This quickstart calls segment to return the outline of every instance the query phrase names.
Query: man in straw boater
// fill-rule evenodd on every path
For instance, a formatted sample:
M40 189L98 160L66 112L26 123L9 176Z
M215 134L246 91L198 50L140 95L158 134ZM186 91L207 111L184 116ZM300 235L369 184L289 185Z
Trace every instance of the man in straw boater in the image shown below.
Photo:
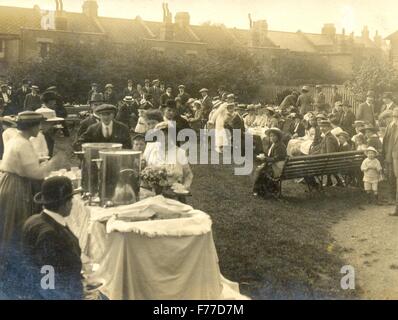
M114 120L117 109L115 106L107 104L102 104L95 109L95 113L100 117L100 122L89 126L87 130L78 138L75 144L75 148L79 149L83 143L121 143L124 149L131 149L132 145L130 136L129 129L126 125L118 121Z
M390 186L391 196L391 203L396 205L395 212L391 215L398 216L398 194L397 190L398 178L398 108L393 109L393 120L388 126L383 140L383 144L382 153L385 164L387 171L387 175Z
M72 207L72 200L75 193L71 180L67 177L57 176L46 179L42 184L41 191L35 195L34 202L43 206L42 213L31 216L24 224L22 238L22 252L24 259L24 267L27 271L24 277L25 294L32 299L62 299L74 300L83 298L83 293L81 251L78 240L68 227L65 219L70 215ZM52 276L53 280L43 284L43 266L51 266Z

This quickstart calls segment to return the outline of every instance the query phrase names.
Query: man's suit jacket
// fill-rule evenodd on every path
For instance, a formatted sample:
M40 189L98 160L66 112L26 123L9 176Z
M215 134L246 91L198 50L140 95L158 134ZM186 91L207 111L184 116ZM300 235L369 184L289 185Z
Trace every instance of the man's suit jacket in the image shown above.
M391 123L390 123L386 130L385 136L384 136L383 140L383 144L382 151L383 157L386 162L391 163L393 162L393 159L398 159L398 124L394 124L394 122L393 122Z
M113 90L110 94L106 92L103 95L105 104L106 103L111 104L116 106L116 105L118 101L116 94Z
M304 137L305 135L305 127L303 123L301 121L297 126L297 124L293 122L290 126L290 134L292 135L297 134L299 138L300 137Z
M123 94L122 98L123 98L127 96L134 96L136 93L137 92L135 88L133 87L132 86L131 90L127 87L123 89L122 96Z
M85 133L84 133L79 137L75 146L76 148L80 148L83 143L120 143L123 145L123 149L131 149L132 147L131 139L128 127L124 124L118 121L113 120L113 127L111 137L105 138L102 132L102 123L97 123L89 126Z
M279 143L275 143L274 147L272 149L270 154L268 155L269 149L266 154L267 158L268 161L277 162L286 160L287 156L287 149L285 145L281 142L277 142ZM270 149L272 145L271 143L270 147Z
M340 119L340 123L339 124L342 129L351 135L353 135L355 130L354 131L353 125L355 121L355 117L354 113L350 110L346 112L348 113L343 113Z
M80 125L78 129L76 137L78 138L87 131L88 127L89 127L92 125L100 122L101 121L94 116L95 115L90 114L88 117L81 121Z
M183 94L179 93L178 96L179 97L181 98L181 102L184 106L190 98L191 97L188 93L184 92Z
M320 144L320 153L323 154L338 152L339 150L339 143L336 137L329 131L323 138Z
M168 100L174 100L174 96L172 95L170 95L170 96L165 93L160 96L160 100L158 100L159 102L161 107L165 107L167 103ZM154 104L155 109L157 107L155 103ZM154 102L156 101L154 100L153 100Z
M25 282L27 292L24 292L34 299L83 299L83 290L81 273L82 265L80 256L81 252L78 240L68 228L59 224L44 212L29 218L25 223L23 229L22 243L25 265L27 272ZM43 266L50 266L54 268L55 286L55 290L43 290L41 287L41 280L45 275L40 272Z
M373 125L374 126L376 126L376 119L375 114L374 105L368 105L365 101L365 103L360 104L356 113L356 118L357 120L361 120L369 123Z
M19 88L15 91L14 98L15 102L18 108L22 110L24 108L24 104L26 96L26 95L30 93L31 91L29 88L24 91L23 92L23 88Z
M201 99L203 111L203 115L204 119L208 120L209 115L212 109L213 109L213 105L212 100L210 96L206 96L206 97Z
M153 86L152 88L151 86L149 93L152 94L153 104L154 102L154 107L157 108L160 106L162 106L160 99L161 99L162 93L159 87Z
M27 110L34 111L39 108L40 108L41 104L41 99L39 95L37 93L34 97L32 94L32 93L30 93L26 95L24 103L24 108L25 112Z

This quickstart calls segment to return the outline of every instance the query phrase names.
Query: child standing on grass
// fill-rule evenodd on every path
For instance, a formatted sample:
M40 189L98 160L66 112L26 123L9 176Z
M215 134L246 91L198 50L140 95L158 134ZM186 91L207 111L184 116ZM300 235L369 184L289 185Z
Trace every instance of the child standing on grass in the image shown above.
M382 167L379 160L377 159L378 151L372 147L368 147L365 152L367 158L363 161L361 167L361 171L365 174L363 179L364 183L364 188L369 197L368 199L369 203L376 201L379 205L378 192L378 183L381 179Z

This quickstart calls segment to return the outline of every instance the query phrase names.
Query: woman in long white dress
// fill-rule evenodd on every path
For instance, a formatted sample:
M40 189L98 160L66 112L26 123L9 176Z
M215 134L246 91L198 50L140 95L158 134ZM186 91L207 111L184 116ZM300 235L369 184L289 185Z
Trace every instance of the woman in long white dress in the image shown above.
M147 166L160 167L166 168L169 185L180 184L187 190L189 190L193 179L193 174L186 155L186 151L176 145L176 141L171 136L168 140L168 124L165 122L161 122L155 128L164 133L164 142L162 138L153 143L153 147L146 149L143 156L146 162Z
M58 154L50 161L40 166L38 157L34 150L29 138L38 134L40 129L40 123L43 117L42 115L35 112L27 111L18 114L17 121L17 134L7 142L2 162L0 168L0 263L4 257L6 250L9 251L20 239L23 225L26 220L32 213L33 204L32 183L33 180L42 180L53 170L58 169L60 164L62 164L62 155Z

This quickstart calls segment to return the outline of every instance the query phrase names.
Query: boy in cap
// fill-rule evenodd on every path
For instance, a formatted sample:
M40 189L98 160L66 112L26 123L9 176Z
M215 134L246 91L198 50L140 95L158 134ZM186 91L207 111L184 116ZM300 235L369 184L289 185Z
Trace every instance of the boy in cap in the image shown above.
M368 147L365 153L367 157L362 163L361 168L362 173L363 171L364 177L363 175L364 188L369 197L368 199L369 203L373 202L373 199L378 202L378 184L381 179L382 167L379 160L377 159L378 151L372 147Z

